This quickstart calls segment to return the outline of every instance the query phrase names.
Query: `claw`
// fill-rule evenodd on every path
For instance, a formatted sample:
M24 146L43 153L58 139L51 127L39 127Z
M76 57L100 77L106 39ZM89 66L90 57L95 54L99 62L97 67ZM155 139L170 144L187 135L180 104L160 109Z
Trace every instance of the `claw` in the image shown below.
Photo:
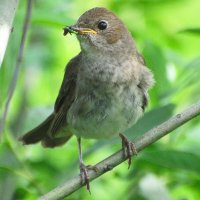
M80 172L82 184L85 184L87 189L89 192L90 193L91 193L90 188L90 184L89 181L90 183L90 178L88 174L88 170L87 166L86 166L82 163L80 163Z
M128 169L130 168L132 161L132 156L133 154L137 155L137 151L135 146L134 143L129 140L128 139L127 137L120 133L119 136L120 136L122 140L122 144L123 152L125 157L128 158Z
M100 172L99 171L98 167L92 165L88 165L86 166L88 170L92 170L96 172Z
M95 166L90 165L86 166L85 167L84 163L80 163L80 172L82 184L85 184L87 189L89 192L90 193L91 193L90 188L90 178L88 172L90 170L95 170L93 171L97 172L99 171L97 167Z

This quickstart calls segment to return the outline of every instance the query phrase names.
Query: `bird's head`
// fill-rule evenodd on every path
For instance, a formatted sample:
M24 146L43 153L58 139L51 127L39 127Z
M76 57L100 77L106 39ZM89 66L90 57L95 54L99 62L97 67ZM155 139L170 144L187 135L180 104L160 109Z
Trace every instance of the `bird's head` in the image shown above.
M98 7L86 11L84 14L82 14L75 25L65 27L64 30L64 36L68 33L74 33L76 34L81 46L82 50L83 50L87 51L89 47L90 48L94 49L94 48L101 51L114 51L126 48L126 45L134 47L134 44L130 34L122 22L116 15L104 8ZM133 43L133 45L130 44Z

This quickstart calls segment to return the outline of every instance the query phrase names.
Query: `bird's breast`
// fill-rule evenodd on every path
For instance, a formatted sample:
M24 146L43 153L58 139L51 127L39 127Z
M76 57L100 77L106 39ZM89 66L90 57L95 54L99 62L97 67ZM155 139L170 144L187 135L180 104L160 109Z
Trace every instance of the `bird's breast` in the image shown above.
M118 84L133 81L137 82L137 63L134 59L134 58L127 55L126 54L122 55L115 55L111 56L111 55L100 54L98 55L94 54L89 57L85 56L82 57L82 62L80 66L78 77L80 81L89 80L92 82L98 82L103 84L104 83L108 85L114 83Z
M78 86L77 91L77 97L68 112L67 119L68 123L71 128L73 133L78 136L88 138L102 138L109 137L124 131L136 122L138 118L142 115L141 102L141 97L140 92L134 82L121 84L114 83L104 84L104 83L87 79L88 80L82 80Z

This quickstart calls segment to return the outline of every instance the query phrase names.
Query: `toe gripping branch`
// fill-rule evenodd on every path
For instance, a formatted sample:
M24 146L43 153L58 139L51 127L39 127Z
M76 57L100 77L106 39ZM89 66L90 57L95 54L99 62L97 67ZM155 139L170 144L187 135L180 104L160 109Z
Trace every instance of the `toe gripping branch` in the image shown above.
M133 142L132 142L124 135L120 133L119 135L122 141L122 145L123 153L125 158L128 158L128 169L130 168L132 161L132 157L133 153L135 155L137 155L137 151L135 146Z

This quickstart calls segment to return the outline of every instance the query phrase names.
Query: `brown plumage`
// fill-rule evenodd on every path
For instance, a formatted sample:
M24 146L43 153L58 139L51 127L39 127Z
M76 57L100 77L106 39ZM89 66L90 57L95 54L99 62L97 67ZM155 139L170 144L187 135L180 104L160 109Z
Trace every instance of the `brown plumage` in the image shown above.
M76 57L70 61L66 67L65 73L62 84L60 89L59 94L56 100L53 113L37 127L33 129L20 138L20 139L25 145L32 144L42 141L41 142L44 147L49 147L51 148L62 145L66 142L71 138L72 134L69 130L65 130L66 122L66 114L75 97L75 92L76 82L78 70L77 60ZM64 132L63 136L57 137L57 134L61 134L62 136L62 132Z
M94 139L107 138L119 134L122 140L123 147L125 156L129 158L129 167L131 163L131 154L136 152L134 146L122 133L133 125L142 115L148 102L148 90L153 84L153 76L151 72L145 65L144 59L138 52L134 41L130 33L119 18L116 15L104 8L94 8L84 13L80 18L75 25L64 27L64 36L68 33L75 33L80 43L81 52L68 63L59 94L55 103L54 112L40 125L26 134L21 139L24 144L33 144L40 141L44 147L53 147L61 145L68 141L73 134L78 138L78 143L80 164L80 168L83 181L86 183L89 191L89 179L86 166L83 163L81 146L80 142L82 138Z

